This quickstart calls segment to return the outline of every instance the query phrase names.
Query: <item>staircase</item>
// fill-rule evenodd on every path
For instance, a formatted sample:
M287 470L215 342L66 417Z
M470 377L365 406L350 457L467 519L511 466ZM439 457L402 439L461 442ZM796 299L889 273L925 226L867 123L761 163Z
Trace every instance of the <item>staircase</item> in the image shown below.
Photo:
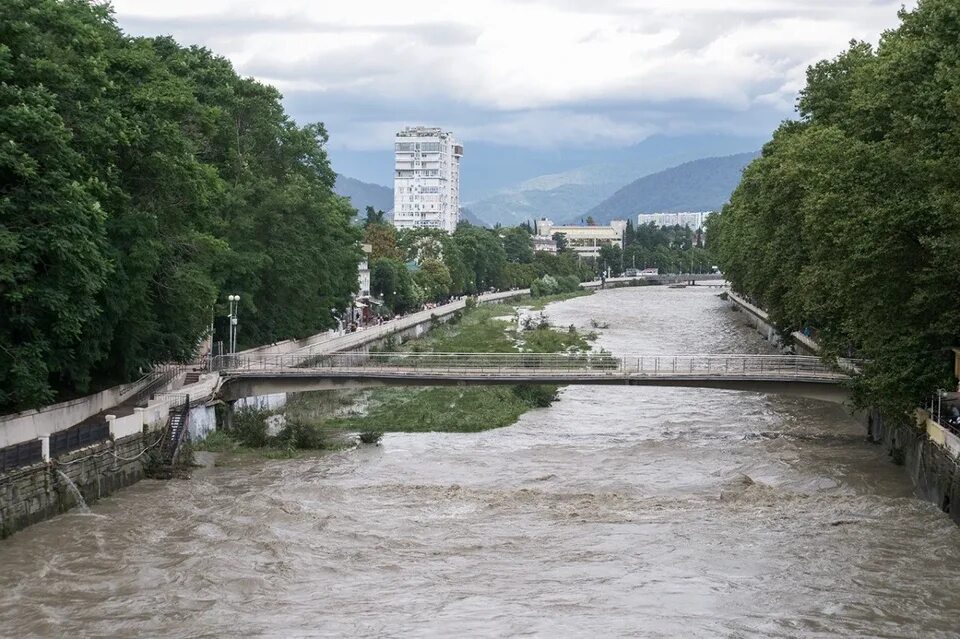
M157 463L150 475L156 478L168 479L173 477L179 451L188 431L189 415L189 396L183 396L183 400L172 405L169 411L167 427L160 445Z
M199 380L202 373L196 370L187 372L184 381L184 386L189 385L197 383Z

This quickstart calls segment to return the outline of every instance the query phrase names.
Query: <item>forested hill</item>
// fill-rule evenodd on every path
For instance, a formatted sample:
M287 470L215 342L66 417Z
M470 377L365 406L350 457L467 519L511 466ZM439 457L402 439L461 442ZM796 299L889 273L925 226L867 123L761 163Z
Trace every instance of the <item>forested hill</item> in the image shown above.
M922 0L914 11L901 11L901 26L884 33L876 50L867 43L856 43L836 58L811 67L798 104L800 120L784 123L748 170L724 213L712 220L707 236L718 247L724 272L738 290L754 296L783 330L807 329L815 334L828 355L854 355L868 360L854 388L860 406L877 406L903 414L921 405L940 388L955 388L952 349L960 338L960 111L957 107L960 90L960 5L954 0Z
M706 158L689 162L640 178L618 190L611 196L579 217L591 216L601 224L617 218L634 218L638 213L692 211L718 211L727 201L739 182L743 169L759 154L755 153L745 153L730 156Z
M214 315L224 315L226 294L241 295L239 342L253 344L314 333L333 324L330 314L316 310L345 307L356 284L360 231L350 224L355 211L333 191L335 177L325 153L326 132L321 124L296 125L284 112L277 90L238 75L227 60L199 47L184 48L169 38L130 38L118 29L107 5L73 0L7 0L0 4L0 289L0 413L36 406L100 386L131 379L153 363L192 358Z
M382 185L364 182L337 173L334 189L341 196L349 198L352 206L361 213L369 206L377 210L388 212L394 208L394 195L392 189Z

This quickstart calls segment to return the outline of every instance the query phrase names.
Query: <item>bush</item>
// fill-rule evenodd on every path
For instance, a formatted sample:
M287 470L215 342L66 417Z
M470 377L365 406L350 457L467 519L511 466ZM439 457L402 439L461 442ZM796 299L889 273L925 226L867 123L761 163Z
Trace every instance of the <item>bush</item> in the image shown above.
M558 284L561 292L572 292L581 288L579 278L573 275L568 275L566 276L561 276L558 280Z
M326 434L321 427L315 424L293 419L288 421L275 439L278 445L301 450L316 450L323 449L326 445Z
M359 434L359 439L361 443L366 444L378 444L383 436L383 432L379 431L364 431Z
M476 297L471 296L466 299L465 304L465 310L471 310L476 308L478 303Z
M549 275L545 275L535 280L531 285L531 297L541 297L556 294L559 290L559 283L555 278Z
M234 412L233 425L230 435L239 443L245 446L258 448L266 445L268 440L267 417L270 415L268 411L257 409L245 409Z
M513 391L516 396L526 403L534 407L539 407L543 408L548 407L557 399L559 389L555 386L522 384L513 386Z
M553 295L560 293L572 292L580 289L580 283L578 278L572 275L562 276L558 278L549 275L545 275L531 282L530 288L532 297L539 297Z
M218 430L210 433L202 440L196 443L195 449L212 452L229 452L235 450L239 444L226 432Z

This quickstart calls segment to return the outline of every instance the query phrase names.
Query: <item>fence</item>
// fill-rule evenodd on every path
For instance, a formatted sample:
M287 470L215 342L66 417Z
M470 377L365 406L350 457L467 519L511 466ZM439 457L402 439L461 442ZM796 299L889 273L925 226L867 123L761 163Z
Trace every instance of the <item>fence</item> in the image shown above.
M38 439L32 441L10 446L0 449L0 475L18 468L35 464L42 461L42 442Z
M948 396L945 400L945 394L941 391L931 396L930 400L925 408L931 419L947 431L957 436L960 436L960 399L952 398ZM957 412L953 411L954 407L958 407Z
M53 457L109 439L110 435L109 424L105 420L79 424L70 428L50 435L50 455Z

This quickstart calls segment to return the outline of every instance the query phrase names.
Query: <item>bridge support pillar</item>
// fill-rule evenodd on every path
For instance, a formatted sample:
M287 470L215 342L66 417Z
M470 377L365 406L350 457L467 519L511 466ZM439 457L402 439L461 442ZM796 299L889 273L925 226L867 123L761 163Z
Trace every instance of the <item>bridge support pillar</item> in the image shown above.
M222 429L223 430L230 433L233 429L233 419L236 400L226 401L224 405Z

